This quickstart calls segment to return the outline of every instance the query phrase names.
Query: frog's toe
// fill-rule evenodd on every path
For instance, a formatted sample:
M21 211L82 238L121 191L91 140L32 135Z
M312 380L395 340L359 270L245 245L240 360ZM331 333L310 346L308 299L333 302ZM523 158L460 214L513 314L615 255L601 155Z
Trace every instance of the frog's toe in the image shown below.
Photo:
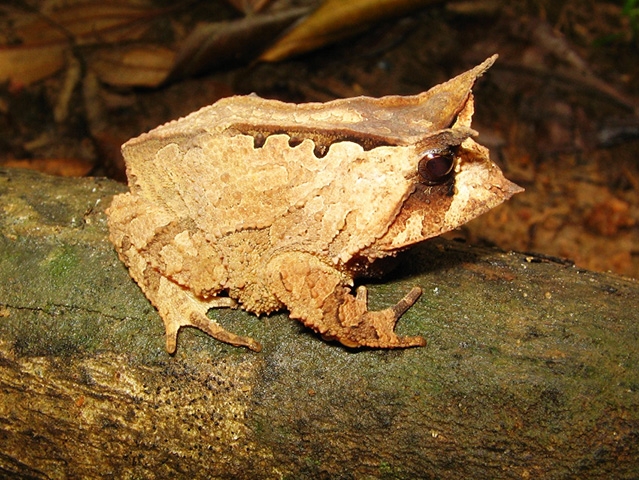
M176 351L177 345L177 337L181 327L194 327L199 329L216 339L222 342L237 346L243 346L257 352L261 351L261 344L251 338L238 335L230 332L226 330L216 322L205 315L198 311L191 311L188 315L177 318L171 316L164 318L166 341L166 349L168 353L172 354Z
M195 327L201 330L220 341L236 346L243 346L257 352L261 351L261 344L250 337L241 336L227 331L216 322L208 317L197 312L193 312L190 317L189 321L186 325ZM169 332L167 330L167 348L168 346L168 336Z
M152 303L157 307L165 325L166 337L166 348L169 353L175 353L177 345L177 337L181 327L190 326L201 330L220 341L237 346L243 346L255 351L261 351L261 345L250 337L244 337L229 332L216 322L206 316L208 309L216 307L235 307L235 301L227 297L215 297L204 300L196 297L189 291L182 288L164 277L160 277L157 294L152 296Z
M396 348L403 348L419 346L423 346L427 343L422 336L408 336L404 337L396 335L394 329L398 319L417 301L422 292L419 287L415 287L401 300L394 306L381 311L369 311L367 307L367 292L365 287L359 287L355 299L348 301L348 308L343 308L341 320L343 330L337 335L332 337L349 347Z

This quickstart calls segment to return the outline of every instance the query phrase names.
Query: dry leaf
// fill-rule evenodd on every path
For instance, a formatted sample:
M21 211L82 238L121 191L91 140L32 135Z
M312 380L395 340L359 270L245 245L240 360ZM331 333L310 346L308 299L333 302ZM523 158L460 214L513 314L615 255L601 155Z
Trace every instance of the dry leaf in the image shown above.
M9 12L13 27L11 34L14 42L19 44L13 44L0 47L0 82L9 81L18 85L28 85L49 76L65 66L65 53L73 45L86 45L138 39L148 27L142 20L157 13L156 9L133 7L125 4L108 2L99 4L92 3L78 4L58 9L46 15Z
M136 86L155 87L161 84L166 78L174 62L175 52L169 49L151 45L141 45L111 50L103 49L97 52L90 63L92 69L101 81L114 86L123 87Z
M227 3L231 4L237 9L247 15L259 12L271 1L269 0L227 0Z
M73 40L75 44L80 45L130 40L139 38L146 29L146 23L142 21L157 13L157 9L152 9L148 7L132 6L125 3L107 2L98 3L88 2L57 9L47 14L22 14L16 21L16 33L23 43L36 44Z
M293 22L308 12L308 8L286 9L280 12L256 15L229 22L207 23L198 25L183 43L177 55L177 59L167 80L171 81L201 73L208 70L227 66L252 60L262 51L261 46L269 44L280 32Z
M292 30L285 35L274 45L261 55L260 60L274 62L315 49L351 36L368 28L373 24L383 20L399 16L429 4L438 3L442 0L354 0L350 1L336 0L326 0L319 9Z
M25 86L52 75L63 67L65 63L65 54L67 46L63 44L50 44L52 45L32 46L22 46L10 48L0 48L0 82L3 83L8 81L16 85Z

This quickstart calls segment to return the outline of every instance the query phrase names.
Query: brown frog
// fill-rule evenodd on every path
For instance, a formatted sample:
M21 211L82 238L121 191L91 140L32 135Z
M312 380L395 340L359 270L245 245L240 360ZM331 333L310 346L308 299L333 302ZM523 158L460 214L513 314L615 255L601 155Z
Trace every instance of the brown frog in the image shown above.
M365 286L352 295L353 278L367 273L374 260L392 255L412 245L455 228L499 204L523 189L505 179L498 167L489 160L488 151L472 139L473 83L494 62L496 55L471 70L416 96L359 97L322 103L292 104L250 96L229 97L123 144L130 192L116 196L108 210L110 237L130 273L162 317L166 330L166 348L171 354L176 348L178 330L183 326L194 326L223 342L260 351L257 341L228 332L206 314L211 307L239 307L259 315L285 308L297 319L323 336L351 347L399 348L425 345L423 337L400 337L393 332L396 321L418 298L422 290L416 287L394 306L380 311L368 311Z

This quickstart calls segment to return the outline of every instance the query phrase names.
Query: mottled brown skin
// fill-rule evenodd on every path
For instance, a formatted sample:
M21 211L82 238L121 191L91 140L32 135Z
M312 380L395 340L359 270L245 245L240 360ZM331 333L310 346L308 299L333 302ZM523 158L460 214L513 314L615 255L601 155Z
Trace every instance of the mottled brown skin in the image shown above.
M422 94L407 97L357 98L297 105L250 96L229 98L128 141L123 147L131 193L116 196L108 210L110 237L132 276L159 312L165 324L167 351L175 352L178 330L183 326L195 326L221 341L259 351L261 347L255 340L230 333L205 314L212 307L239 307L260 315L286 308L292 316L327 338L351 347L395 348L425 345L423 337L399 337L393 332L396 321L418 298L422 290L415 286L396 306L380 311L368 311L366 289L361 287L352 295L353 277L364 274L373 261L457 227L521 191L489 160L487 150L473 141L470 126L473 111L472 84L496 59L492 57L477 67Z

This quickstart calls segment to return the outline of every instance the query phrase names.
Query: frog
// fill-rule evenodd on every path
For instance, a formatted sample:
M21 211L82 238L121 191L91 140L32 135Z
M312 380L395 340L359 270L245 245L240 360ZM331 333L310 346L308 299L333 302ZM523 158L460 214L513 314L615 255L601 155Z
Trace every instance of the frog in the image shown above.
M428 239L457 228L523 190L505 177L485 147L476 142L477 132L470 127L475 105L471 88L496 60L496 55L450 80L415 95L364 96L297 104L262 98L254 94L228 97L126 142L122 147L130 191L116 196L107 210L109 235L122 262L163 319L167 352L175 353L179 329L192 326L225 343L260 352L261 344L253 338L232 333L207 314L214 308L240 308L260 316L283 310L327 340L336 341L348 348L405 348L426 345L423 336L401 336L394 331L397 321L418 299L423 291L416 285L394 305L380 310L369 310L367 288L354 282L374 272L376 264Z

